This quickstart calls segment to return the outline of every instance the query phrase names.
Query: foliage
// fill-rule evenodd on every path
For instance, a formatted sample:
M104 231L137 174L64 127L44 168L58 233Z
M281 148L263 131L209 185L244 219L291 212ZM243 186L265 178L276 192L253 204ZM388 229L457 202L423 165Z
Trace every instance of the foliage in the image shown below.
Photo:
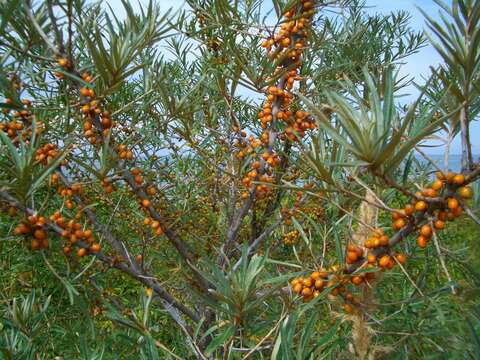
M478 298L480 168L471 151L477 140L469 131L480 110L480 1L456 0L450 6L436 0L442 15L442 26L425 13L429 32L423 34L410 29L408 12L369 16L362 1L272 1L272 9L263 1L188 0L185 9L174 13L151 1L143 7L123 0L124 19L106 4L77 0L32 2L11 0L0 3L0 235L0 358L131 359L299 359L404 358L476 358L480 352L480 314ZM425 81L398 77L404 61L429 42L444 60ZM456 135L462 140L462 167L454 172L428 157L428 139L444 137L448 148ZM414 83L421 95L409 105L399 94Z

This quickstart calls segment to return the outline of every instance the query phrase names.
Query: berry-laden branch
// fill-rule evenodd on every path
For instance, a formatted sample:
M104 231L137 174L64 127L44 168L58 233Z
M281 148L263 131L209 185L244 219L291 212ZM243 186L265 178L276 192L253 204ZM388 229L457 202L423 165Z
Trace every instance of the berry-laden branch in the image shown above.
M464 213L463 204L474 195L469 184L477 179L480 175L480 167L467 174L449 172L446 176L441 172L436 172L436 179L429 187L418 193L414 194L410 204L392 213L392 227L394 234L390 237L381 229L376 229L362 246L349 244L346 250L346 264L342 266L334 266L327 270L321 269L303 278L296 278L290 283L294 292L303 296L303 300L307 302L319 296L324 289L330 288L330 298L343 300L343 309L348 313L354 311L356 306L360 305L360 300L349 291L348 287L352 285L357 286L373 281L376 277L375 272L392 269L397 262L403 266L406 262L406 256L393 251L394 246L413 233L418 232L417 244L421 248L425 248L436 233L444 229L447 221L453 221Z
M172 307L181 312L195 322L201 321L199 315L194 312L174 297L149 274L135 266L129 266L116 258L109 257L102 252L100 248L93 248L88 240L88 229L81 234L76 230L73 231L78 235L70 246L75 246L79 248L78 252L81 256L85 256L89 251L99 260L111 267L118 269L149 288L154 289L152 290L169 305L165 307L167 311L172 311ZM23 210L28 217L30 225L23 222L18 225L15 229L15 234L28 237L32 236L32 242L47 239L47 228L61 237L66 237L68 233L68 225L58 217L51 217L50 221L41 216L34 210L26 207L5 191L0 190L0 198L7 202L16 209ZM114 238L112 234L107 232L102 233L108 241L112 243L112 247L120 246L120 241ZM71 251L67 249L67 254ZM88 211L88 208L83 211ZM86 232L87 236L84 236Z
M164 234L170 242L176 249L181 257L192 271L200 287L204 293L208 294L208 290L211 286L194 265L194 258L193 253L182 239L168 226L166 221L152 204L152 197L157 192L153 186L147 187L141 175L141 170L134 168L130 171L125 167L133 162L133 152L127 148L124 144L119 144L116 148L111 145L111 138L108 147L108 152L115 168L121 172L125 181L139 200L141 208L149 214L154 220L151 224L155 234L159 236ZM102 111L101 104L92 88L83 87L77 82L75 82L81 98L81 111L84 117L83 128L85 137L93 145L104 144L105 139L111 132L115 125L111 118L110 112L106 111ZM66 70L78 75L73 66L66 58L60 58L57 63ZM104 179L103 184L107 193L113 192L113 188L108 179ZM93 79L89 74L85 73L80 76L87 82L91 83Z
M238 128L234 129L239 134L238 145L240 149L236 156L242 161L249 153L250 169L242 181L246 189L242 194L244 201L238 212L233 218L226 235L226 239L222 247L219 262L223 263L225 255L236 239L244 219L251 207L255 198L264 198L270 190L269 184L275 183L276 178L272 176L273 172L284 162L274 148L278 138L286 142L300 141L304 136L307 130L316 128L316 124L311 120L306 112L299 110L295 112L292 106L293 96L292 90L296 81L301 80L299 70L302 64L301 56L304 50L310 31L312 18L315 13L314 1L303 0L283 14L283 21L278 32L268 37L261 45L267 50L267 55L276 65L275 76L279 76L278 86L269 86L266 92L267 98L258 116L264 131L258 140L252 135L248 138L249 146L243 139L247 134ZM283 132L280 128L280 124L286 128Z
M68 210L73 209L73 199L80 209L76 217L86 216L96 231L104 237L120 257L112 259L108 258L102 253L100 244L95 241L95 233L89 229L81 230L81 224L73 219L67 223L60 211L55 212L49 219L56 224L52 227L43 216L29 216L28 221L22 221L15 230L15 234L27 236L32 238L30 246L32 250L38 250L42 248L49 248L49 241L46 226L68 240L63 252L67 255L72 251L72 246L78 246L77 256L83 257L89 254L95 255L101 260L126 273L152 289L163 299L165 306L174 307L170 312L177 309L197 323L200 319L199 315L174 298L151 276L139 268L137 261L130 256L123 242L118 239L101 223L92 210L88 208L80 195L81 188L79 184L70 184L67 178L61 171L62 162L51 177L51 184L56 185L60 179L64 186L57 189L60 195L66 197L65 205ZM136 192L140 198L142 207L148 209L158 226L152 226L158 236L165 233L193 271L202 289L207 292L208 284L198 271L193 264L193 259L183 242L168 227L154 207L150 205L149 195L154 195L154 188L150 187L146 190L141 186L143 182L137 168L130 173L120 163L123 159L131 160L134 154L121 145L118 148L118 155L110 148L111 155L116 162L117 167L126 174L127 182ZM84 87L80 88L80 83L74 82L75 87L79 92L81 99L80 106L85 118L83 126L84 133L89 142L94 146L102 142L109 133L114 124L111 120L109 111L101 111L101 104L93 89ZM43 123L35 120L30 110L32 105L30 101L22 100L24 109L13 112L13 122L0 125L0 131L4 131L12 140L14 144L18 146L20 137L28 142L32 134L32 125L35 121L37 138L44 130ZM47 165L56 159L59 153L56 146L48 143L37 150L34 156L37 164ZM80 76L74 69L70 61L61 56L58 60L59 66L75 75ZM107 194L115 191L108 179L104 179L102 183ZM8 198L11 203L19 204L25 206L16 201L3 191L1 197ZM85 82L91 83L93 79L90 75L83 73L82 78ZM59 79L63 79L63 74L55 73ZM7 99L6 103L13 103L12 99ZM9 108L3 112L8 113ZM16 79L11 79L14 84Z

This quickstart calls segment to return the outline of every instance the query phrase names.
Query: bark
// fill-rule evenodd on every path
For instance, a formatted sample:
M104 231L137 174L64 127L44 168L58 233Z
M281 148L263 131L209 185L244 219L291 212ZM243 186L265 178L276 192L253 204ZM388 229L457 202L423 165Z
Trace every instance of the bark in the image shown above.
M374 205L377 201L372 191L368 190L365 195L365 201L362 202L360 206L358 216L361 221L356 231L353 233L352 238L353 243L358 246L363 247L364 242L371 236L371 231L366 225L376 228L378 216L378 208ZM366 359L370 352L372 335L373 333L372 329L368 326L366 316L361 312L359 311L354 313L351 317L353 325L352 332L352 336L353 344L358 355L358 358L362 360ZM362 302L372 303L373 294L369 287L364 285L361 287L362 295Z

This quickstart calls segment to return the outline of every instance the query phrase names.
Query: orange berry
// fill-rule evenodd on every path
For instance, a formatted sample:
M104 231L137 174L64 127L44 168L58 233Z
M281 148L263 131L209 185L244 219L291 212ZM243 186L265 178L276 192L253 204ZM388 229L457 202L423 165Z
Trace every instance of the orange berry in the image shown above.
M23 235L27 234L30 230L25 224L21 223L14 229L14 234L17 235Z
M383 268L388 267L391 260L389 255L385 255L381 257L379 262L379 266Z
M311 278L307 278L303 279L303 286L305 287L309 287L313 286L313 282Z
M439 211L437 216L438 220L445 221L447 220L447 212L442 210Z
M80 95L84 97L88 97L90 94L90 92L88 88L84 87L83 86L80 90Z
M453 198L449 198L447 201L447 207L452 210L458 208L459 204L457 199Z
M349 304L345 303L343 306L344 311L347 313L352 313L353 311L353 307Z
M320 274L321 278L326 279L328 279L328 273L324 271L320 271Z
M396 230L398 230L402 228L406 225L406 221L402 218L397 220L396 220L393 225L393 229Z
M409 204L407 204L404 209L405 213L407 216L411 216L414 212L415 209L413 205Z
M108 129L109 128L111 127L112 123L110 119L108 118L102 118L101 122L103 127Z
M453 183L453 180L456 175L455 173L451 172L448 173L446 178L448 183L451 184Z
M460 217L463 213L463 207L462 209L459 205L458 207L452 210L452 213L454 217Z
M415 210L419 212L424 212L428 208L428 204L424 201L420 200L415 205Z
M436 220L438 221L435 221L434 225L435 229L440 230L444 229L445 227L445 222L441 220Z
M360 276L354 276L351 280L351 281L353 284L358 286L359 285L363 282L363 278Z
M315 285L314 283L316 289L322 289L324 285L324 284L323 280L319 279L315 281Z
M353 244L352 245L351 243L347 245L347 250L351 252L356 252L357 247Z
M431 188L428 188L426 189L422 192L424 196L433 198L437 196L438 194L436 190L435 192L435 190Z
M59 59L58 60L58 64L60 67L64 67L64 68L68 66L68 60L65 58L61 58Z
M142 206L145 207L149 207L150 205L150 201L147 199L143 199L142 202Z
M290 45L291 41L289 37L287 37L283 39L282 38L281 43L282 47L288 47Z
M37 216L33 215L31 215L27 218L31 225L32 223L32 225L36 224L37 220L38 220Z
M31 250L39 250L41 246L41 242L35 239L32 239L31 242Z
M462 174L458 174L456 175L455 175L453 179L453 183L457 185L462 185L465 181L465 176Z
M388 246L389 244L389 240L388 236L384 235L379 238L380 246Z
M374 264L376 261L376 256L373 254L369 254L367 258L369 264Z
M41 247L45 249L49 248L49 240L46 238L42 240L41 243Z
M437 191L443 188L444 184L443 181L439 180L437 180L432 184L431 188L436 191Z
M311 296L312 294L312 289L308 287L305 287L301 292L301 294L305 297Z
M430 238L432 235L432 227L431 229L430 225L424 224L420 229L420 234L425 237L428 238Z
M100 252L101 248L100 244L96 243L94 243L90 248L90 250L92 253L96 253Z
M137 168L133 168L131 171L132 175L137 175L141 174L141 169Z
M396 254L395 257L400 264L402 264L402 265L406 263L406 259L405 255L401 254Z
M302 291L303 287L302 285L298 283L299 284L294 285L293 290L294 292L298 294Z
M446 176L442 173L444 172L438 171L436 173L436 178L439 180L446 180Z
M77 256L80 257L82 257L86 255L87 254L87 250L84 248L80 248L77 252Z
M273 95L276 95L279 89L277 87L273 86L272 86L268 88L268 92Z
M427 245L427 238L424 236L420 235L417 239L418 246L421 248L425 248Z
M35 239L40 240L42 240L46 238L46 232L42 229L38 229L36 230L35 230L33 235Z
M348 251L347 256L347 263L349 263L351 264L357 261L359 257L357 253L352 251Z
M458 191L460 196L465 199L469 199L472 198L473 194L473 191L471 187L467 186L460 187Z

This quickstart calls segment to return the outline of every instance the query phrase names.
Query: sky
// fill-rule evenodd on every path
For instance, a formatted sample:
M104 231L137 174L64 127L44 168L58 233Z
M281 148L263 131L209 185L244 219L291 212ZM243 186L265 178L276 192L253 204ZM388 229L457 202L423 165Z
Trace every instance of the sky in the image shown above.
M439 20L439 8L433 0L366 0L367 10L370 13L381 13L386 14L402 10L409 12L411 15L411 28L420 31L426 30L424 18L418 7L423 9L430 16ZM421 82L422 77L428 77L430 66L435 66L443 61L430 44L415 54L407 58L405 63L402 68L403 75L409 75ZM480 121L475 121L471 126L471 137L474 154L480 154ZM182 0L158 0L162 10L166 10L170 8L177 9L184 8L186 3ZM123 8L120 0L106 0L105 3L108 3L115 11L116 15L120 17L124 16ZM461 153L461 146L459 137L458 135L451 146L451 154L457 154ZM445 151L443 147L428 148L428 153L433 154L441 154ZM147 4L149 0L138 0L136 1L130 1L133 7L138 9L138 3ZM447 3L451 3L451 0L443 0ZM438 144L438 142L429 142L429 144ZM412 93L416 92L412 87ZM265 3L270 3L266 0Z

